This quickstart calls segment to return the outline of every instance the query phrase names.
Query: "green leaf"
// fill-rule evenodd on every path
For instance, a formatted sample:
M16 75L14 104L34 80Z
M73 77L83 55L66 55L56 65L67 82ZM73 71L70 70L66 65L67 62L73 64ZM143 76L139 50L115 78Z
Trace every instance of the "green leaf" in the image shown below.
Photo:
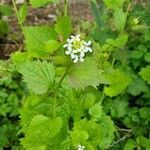
M119 9L115 9L113 16L114 14L114 22L115 28L119 31L123 31L125 27L126 23L127 16L126 13L124 13L122 8L117 8Z
M115 113L116 113L114 117L120 118L127 114L128 110L127 107L128 109L128 102L124 99L118 99L120 98L116 99L113 101L113 106Z
M101 119L101 123L100 123L102 130L101 132L102 134L101 140L99 141L100 145L99 147L102 149L108 149L110 146L114 139L114 134L116 131L114 124L110 117L103 113ZM101 131L96 131L99 132Z
M71 139L74 147L76 147L80 144L85 146L85 148L87 144L91 144L92 146L96 148L96 147L99 143L102 136L101 131L101 126L93 121L89 120L91 121L85 120L80 120L76 122L75 121L73 131L71 133Z
M148 90L149 90L147 85L140 77L136 77L135 79L134 77L134 82L132 82L130 86L129 86L127 91L131 94L135 96L139 95L140 94L142 93L140 92L148 92Z
M146 107L144 107L140 109L139 112L141 117L149 121L150 121L150 116L149 118L150 114L150 108Z
M130 51L129 56L130 58L135 59L140 59L143 55L144 53L142 51L138 50L133 50L135 51Z
M139 50L145 53L147 52L147 47L144 45L139 45L138 47L138 51Z
M114 9L122 7L124 3L126 0L103 0L106 6L111 9Z
M128 141L126 142L124 147L123 150L134 150L135 149L137 144L136 143L136 142L131 139L128 139L130 140L126 140Z
M39 145L41 146L36 146L28 148L26 149L29 150L36 150L34 149L39 150L47 150L46 145L41 145L43 146Z
M89 109L89 113L91 116L95 121L101 119L102 113L102 106L98 103L96 104Z
M5 16L10 16L14 13L13 12L10 6L5 4L0 4L0 13Z
M89 58L86 58L84 62L83 63L79 63L75 64L71 67L71 70L67 78L67 80L70 86L77 89L83 89L88 86L92 86L95 87L99 85L101 83L106 83L104 76L102 73L102 70L99 70L95 61Z
M104 89L104 93L109 96L111 97L116 96L119 94L121 94L127 87L131 82L132 81L131 78L122 72L118 70L113 70L113 71L109 73L107 77L109 81L109 86L106 86Z
M1 20L0 21L0 36L3 36L9 32L9 28L7 23L5 21Z
M101 120L97 123L92 120L85 120L87 119L76 121L74 124L73 130L71 132L71 138L73 145L77 147L78 144L84 145L87 149L89 144L90 145L96 149L97 149L98 146L101 149L107 149L110 145L112 142L114 138L114 132L116 131L113 123L111 119L103 113L102 112ZM90 150L92 149L88 149L86 150Z
M143 79L149 83L150 85L150 66L148 66L146 67L141 69L141 71L139 73Z
M146 150L149 150L150 146L150 139L147 138L143 136L139 136L139 138L138 136L136 140L137 142L141 147L146 148Z
M27 52L23 52L17 51L16 52L11 54L11 59L13 62L14 63L18 65L20 65L28 59L29 59L28 53Z
M59 1L57 0L29 0L29 1L33 8L36 8L41 7L49 3L55 3Z
M133 26L132 27L133 32L134 31L139 30L143 30L148 27L145 25L135 25ZM146 38L147 38L147 37L146 36Z
M53 114L53 107L54 109L53 105L54 99L51 95L51 97L46 95L46 94L44 95L31 95L24 99L22 108L20 110L20 117L21 121L20 124L22 127L21 131L25 133L26 133L27 130L30 123L32 119L33 118L37 115L42 114L46 116L52 116Z
M19 12L20 22L21 23L23 23L25 20L27 16L28 11L28 7L26 3L24 3L20 8L18 14Z
M8 69L5 69L9 67L8 66L6 62L2 60L0 60L0 71L6 71Z
M102 18L103 9L100 10L98 6L98 3L94 0L90 2L92 15L93 15L98 27L99 28L104 27L104 23L105 24L103 19Z
M42 61L26 61L21 67L20 72L23 76L24 81L26 82L29 89L30 89L37 94L43 94L47 92L48 90L52 85L54 81L55 74L55 70L54 66L46 61L40 62Z
M51 54L58 49L60 45L59 44L56 40L50 40L46 42L45 47L46 51L50 54Z
M59 117L52 119L49 118L43 115L36 115L31 121L31 122L25 134L25 138L22 139L21 143L25 148L29 148L41 146L48 144L51 138L55 137L55 135L59 133L62 126L62 119Z
M123 97L118 97L118 98L113 100L109 98L107 98L104 102L104 108L107 113L110 113L113 118L119 118L123 117L122 118L126 115L127 115L128 111L128 104L127 99L126 99Z
M124 34L120 36L115 39L107 39L106 42L107 43L115 47L121 48L127 43L128 39L128 34Z
M72 28L71 21L70 17L66 16L62 16L64 17L60 17L57 21L55 25L55 29L57 33L61 35L64 39L67 39L71 33Z
M150 63L150 52L146 53L145 52L144 59L145 61L149 63Z
M94 31L90 33L90 35L94 40L99 41L99 43L103 45L104 43L105 45L105 43L108 38L112 38L116 37L116 34L113 32L108 28L100 29L101 28L97 28L93 30Z
M94 103L96 100L96 96L95 95L91 93L88 93L85 95L84 108L87 109L91 108L94 104Z
M88 133L86 131L82 130L76 129L74 133L73 131L71 134L71 137L74 143L84 143L89 137Z
M50 40L55 40L57 36L56 33L53 28L52 28L48 26L39 26L33 27L35 26L31 26L29 27L24 27L25 43L25 49L29 52L31 56L38 57L48 56L47 55L48 53L46 52L45 47L45 43Z

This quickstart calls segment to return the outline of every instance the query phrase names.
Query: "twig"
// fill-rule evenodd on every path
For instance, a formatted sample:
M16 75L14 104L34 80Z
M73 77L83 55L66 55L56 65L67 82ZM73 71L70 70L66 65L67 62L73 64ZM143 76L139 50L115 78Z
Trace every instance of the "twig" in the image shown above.
M119 128L116 130L120 131L125 132L133 132L132 129L130 129Z
M19 24L21 29L24 35L24 33L23 26L21 22L21 21L17 8L16 4L14 0L12 0L13 6L18 20L18 24Z
M123 141L127 138L132 136L132 133L130 132L124 136L109 146L112 147L117 144Z

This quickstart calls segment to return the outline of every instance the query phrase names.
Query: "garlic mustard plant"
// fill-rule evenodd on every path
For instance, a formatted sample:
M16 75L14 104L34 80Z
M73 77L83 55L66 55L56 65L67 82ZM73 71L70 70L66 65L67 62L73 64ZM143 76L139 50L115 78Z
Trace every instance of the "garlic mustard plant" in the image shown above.
M78 149L76 150L85 150L85 146L79 145L78 144Z
M90 48L90 45L93 43L90 41L86 42L80 38L80 35L74 35L76 36L71 35L70 38L67 39L67 44L66 44L62 47L66 48L65 54L68 55L70 55L72 60L73 60L74 63L77 63L78 61L83 62L84 60L85 54L88 52L92 53L90 52L94 51Z
M146 0L144 1L144 5L136 4L136 0L114 0L103 0L102 4L100 0L90 0L91 14L79 13L80 17L76 17L76 11L70 16L69 10L70 0L37 0L10 0L13 4L0 4L0 13L1 17L9 17L9 20L0 19L0 38L4 39L3 53L0 53L0 138L0 150L5 149L15 149L34 150L38 149L59 150L100 150L119 149L130 150L130 147L138 147L139 150L145 149L150 150L149 129L149 123L150 119L149 115L150 109L149 104L150 94L150 45L150 30L149 28L150 18L145 16L150 16L150 12ZM35 22L27 19L32 13L30 9L39 12L39 8L47 12L47 8L51 6L55 8L54 12L55 16L50 24L46 23L44 18L48 15L44 13L46 16ZM6 42L10 40L16 45L19 40L20 50L16 51L12 54L5 50ZM16 22L10 25L21 25L22 35L18 27L14 34L7 25L11 20ZM81 35L75 34L80 30L81 33L85 33L89 36L85 39ZM81 4L78 0L74 0L73 5L77 6ZM17 14L14 21L14 18L13 10ZM70 61L66 63L66 57L70 59ZM85 0L83 7L87 5ZM92 41L86 40L88 37ZM130 100L134 98L134 103ZM92 56L87 58L86 57L92 54ZM19 133L17 137L15 133ZM12 30L14 26L10 27Z

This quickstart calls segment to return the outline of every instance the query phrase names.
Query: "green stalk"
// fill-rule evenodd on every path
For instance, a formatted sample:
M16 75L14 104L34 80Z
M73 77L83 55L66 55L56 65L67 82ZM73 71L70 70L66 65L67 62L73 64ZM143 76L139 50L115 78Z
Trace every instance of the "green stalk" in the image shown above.
M68 14L68 0L64 0L64 16L67 16Z
M18 23L23 33L24 33L23 26L21 22L19 14L17 8L15 1L16 0L12 0L13 6L18 20Z
M56 115L56 111L57 101L58 91L67 74L68 74L68 72L71 66L71 63L67 68L64 74L62 75L61 79L60 79L56 90L55 95L53 106L54 106L53 111L53 116L55 119Z
M71 66L71 63L67 68L65 72L62 76L60 80L59 79L58 87L58 89L61 85L66 76L67 75L69 70Z
M56 115L56 111L57 101L57 92L56 90L55 95L53 106L53 116L55 119Z
M104 90L106 86L107 85L104 85L101 98L100 103L101 105L105 97ZM111 68L113 68L115 62L115 58L114 57L111 64Z

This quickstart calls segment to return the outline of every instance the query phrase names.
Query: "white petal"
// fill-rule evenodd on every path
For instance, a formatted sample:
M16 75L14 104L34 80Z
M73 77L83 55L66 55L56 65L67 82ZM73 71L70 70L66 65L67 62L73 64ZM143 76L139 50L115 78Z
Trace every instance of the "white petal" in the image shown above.
M78 145L78 149L76 150L84 150L85 148L85 146Z
M71 53L71 51L65 51L66 56L67 55L70 55Z
M70 42L70 38L69 39L68 37L67 42Z
M71 34L70 38L74 38L76 36L72 35Z
M77 49L72 51L75 53L78 53L82 51L81 49Z
M81 41L81 39L79 38L74 39L77 41Z
M85 47L84 45L83 45L79 48L83 50Z
M78 54L78 51L74 49L72 52L76 54L77 52Z
M68 47L68 44L66 44L62 46L65 48Z
M88 46L88 51L90 52L94 51L89 47Z
M91 41L85 42L84 40L84 45L86 46L90 46L92 42Z
M75 36L74 39L74 40L81 41L80 36L79 34Z
M83 39L83 44L86 45L87 44Z
M87 42L87 46L89 46L93 43L90 41L89 41Z
M82 51L80 54L80 57L84 57L85 55L84 51L83 53Z
M84 58L82 57L80 57L80 62L83 62L84 60Z
M88 52L88 48L86 46L83 51L83 52L87 53Z
M72 35L69 37L73 39L76 37Z
M90 47L86 47L84 51L87 52L92 52L93 51Z
M72 47L68 46L68 51L72 52L70 51L72 51Z
M79 62L78 61L78 56L76 57L75 58L73 61L75 63Z
M71 58L74 59L76 58L76 55L73 53L71 53Z
M70 45L73 41L73 39L67 39L67 41Z
M80 34L78 34L77 33L76 38L80 38Z

